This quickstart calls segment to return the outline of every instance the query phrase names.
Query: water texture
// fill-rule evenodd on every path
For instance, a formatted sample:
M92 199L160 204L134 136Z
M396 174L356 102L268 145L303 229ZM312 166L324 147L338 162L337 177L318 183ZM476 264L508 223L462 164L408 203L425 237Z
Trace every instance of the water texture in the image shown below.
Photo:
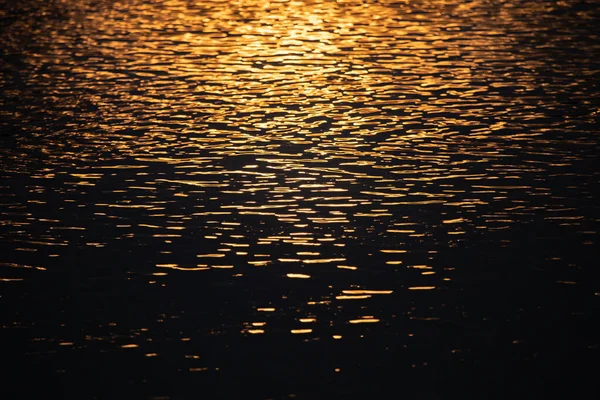
M177 399L389 398L383 393L393 388L394 398L448 398L457 393L493 398L501 393L547 395L559 391L594 398L598 355L600 288L597 278L600 173L598 169L600 96L600 7L593 1L314 0L164 1L4 1L0 1L0 276L5 392L14 398Z

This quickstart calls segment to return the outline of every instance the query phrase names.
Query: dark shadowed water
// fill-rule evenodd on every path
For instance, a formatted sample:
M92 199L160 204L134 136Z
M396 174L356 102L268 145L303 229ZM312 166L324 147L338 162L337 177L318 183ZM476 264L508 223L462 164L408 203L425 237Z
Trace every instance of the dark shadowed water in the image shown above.
M596 398L599 352L600 281L596 279L598 264L600 113L600 9L595 1L306 0L302 1L0 0L0 283L2 390L6 399L372 399L521 398Z

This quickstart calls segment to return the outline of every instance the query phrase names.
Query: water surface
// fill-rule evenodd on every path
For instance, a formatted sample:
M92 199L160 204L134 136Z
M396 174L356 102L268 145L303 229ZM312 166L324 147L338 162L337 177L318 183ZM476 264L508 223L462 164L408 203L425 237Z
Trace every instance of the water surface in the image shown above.
M597 359L600 288L596 279L599 209L598 139L600 43L597 27L600 10L593 1L308 1L37 1L0 2L0 277L3 335L10 356L3 362L11 382L2 390L28 398L306 398L383 397L384 390L393 388L400 398L443 398L472 392L487 399L523 386L537 397L563 390L588 396L596 389L595 370L584 363Z

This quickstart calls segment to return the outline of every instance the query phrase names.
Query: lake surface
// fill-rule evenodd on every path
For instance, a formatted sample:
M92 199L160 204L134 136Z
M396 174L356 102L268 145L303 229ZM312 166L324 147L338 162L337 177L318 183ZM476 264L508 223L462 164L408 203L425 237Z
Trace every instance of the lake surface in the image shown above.
M339 0L273 1L26 0L0 2L0 282L3 389L7 399L263 399L406 398L441 399L462 397L544 398L560 392L564 398L595 398L598 367L600 283L597 279L600 173L600 35L600 9L594 1L369 1Z

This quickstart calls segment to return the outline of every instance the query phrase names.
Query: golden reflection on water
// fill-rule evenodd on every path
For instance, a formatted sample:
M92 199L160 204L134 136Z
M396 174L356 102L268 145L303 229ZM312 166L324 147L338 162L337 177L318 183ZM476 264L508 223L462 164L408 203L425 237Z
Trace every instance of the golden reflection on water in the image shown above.
M2 214L3 238L17 246L3 261L2 268L46 271L44 266L31 267L25 254L38 252L64 260L75 250L89 258L104 253L114 263L122 249L139 249L145 256L122 268L148 275L150 284L168 285L170 274L189 273L181 279L233 280L267 273L282 288L270 300L250 298L248 317L239 321L242 334L269 334L269 322L246 322L252 314L298 317L300 322L325 323L317 329L286 326L291 334L314 335L349 324L390 323L398 296L441 296L457 267L436 259L439 250L463 245L468 240L492 234L508 247L512 238L502 233L532 218L582 231L588 245L594 244L595 228L587 225L582 209L551 187L549 177L558 177L575 164L589 162L594 153L586 150L593 141L581 127L595 119L590 106L598 96L584 85L594 72L588 61L592 48L570 64L557 61L561 42L544 27L556 10L542 2L495 6L482 1L259 1L149 2L135 1L106 3L74 2L60 22L47 21L44 32L32 30L39 47L25 51L26 87L16 92L34 117L20 114L31 138L22 137L15 148L2 150L4 188L17 188L19 176L27 176L26 195L8 195ZM446 300L434 297L426 316L434 317ZM341 316L320 318L320 311L335 309ZM591 189L584 184L572 189L591 197ZM294 305L277 305L293 292ZM553 80L543 72L550 64L554 69ZM544 49L534 44L546 37ZM361 316L372 308L376 316ZM36 127L34 116L45 122Z

